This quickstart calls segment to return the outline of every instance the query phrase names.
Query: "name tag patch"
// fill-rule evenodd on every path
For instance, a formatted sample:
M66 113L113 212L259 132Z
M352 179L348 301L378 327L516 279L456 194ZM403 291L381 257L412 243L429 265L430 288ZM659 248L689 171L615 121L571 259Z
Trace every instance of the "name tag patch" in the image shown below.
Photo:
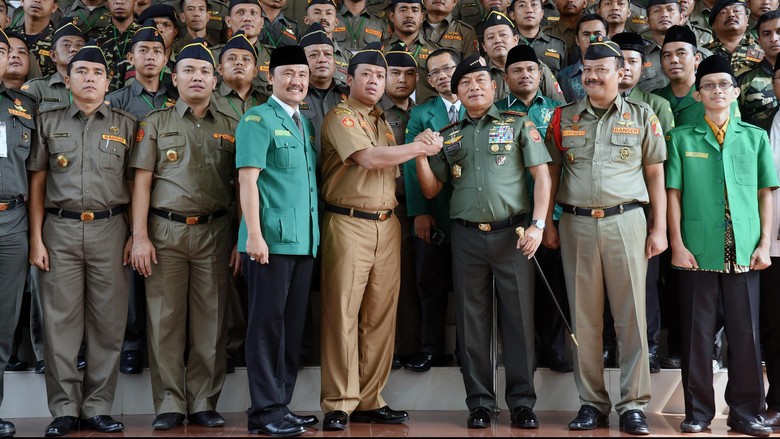
M685 156L686 158L690 157L691 158L698 158L707 159L708 157L708 153L696 152L686 151Z

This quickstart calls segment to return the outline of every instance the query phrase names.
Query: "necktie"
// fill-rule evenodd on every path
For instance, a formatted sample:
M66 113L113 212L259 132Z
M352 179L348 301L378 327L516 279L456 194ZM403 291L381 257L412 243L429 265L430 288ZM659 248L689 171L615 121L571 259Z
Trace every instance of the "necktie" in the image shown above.
M295 111L292 116L292 118L298 128L302 138L306 139L305 138L304 130L302 122L300 118L299 113L298 111Z
M458 112L455 106L453 105L449 108L448 112L449 118L450 123L454 123L458 121Z

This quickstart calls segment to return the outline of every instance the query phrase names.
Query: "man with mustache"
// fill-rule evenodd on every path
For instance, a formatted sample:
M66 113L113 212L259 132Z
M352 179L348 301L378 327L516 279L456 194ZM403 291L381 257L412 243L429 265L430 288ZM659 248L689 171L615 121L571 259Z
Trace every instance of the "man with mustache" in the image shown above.
M721 56L730 61L734 74L738 76L759 64L764 57L764 53L757 41L747 33L748 22L747 18L748 10L746 4L741 0L719 0L713 9L709 17L709 22L714 32L716 38L713 42L706 46L713 54Z
M560 71L556 77L566 102L571 103L585 97L585 92L582 79L583 62L580 57L574 64L571 64ZM608 24L600 15L594 14L585 14L579 21L576 28L578 53L584 55L592 40L599 36L605 36L607 32Z
M497 321L502 344L506 378L505 396L512 426L522 429L538 429L539 421L533 410L536 400L533 378L535 365L534 346L534 269L531 260L541 242L551 185L547 165L550 159L535 124L523 117L523 113L509 110L501 112L493 105L496 85L484 60L476 55L461 62L453 74L451 84L466 110L466 116L440 130L447 143L443 151L430 159L417 156L416 166L422 192L428 199L436 196L448 180L452 182L453 189L450 205L450 216L454 221L452 232L453 274L457 338L461 344L458 352L466 394L466 403L470 411L467 421L467 428L489 428L492 424L492 413L498 406L491 353L493 321ZM529 172L533 178L535 205L531 207L528 195ZM515 236L517 226L528 228L522 237ZM515 64L514 57L507 62Z
M311 0L308 4L305 15L303 22L310 26L318 22L333 47L333 55L336 67L334 76L340 84L345 85L346 83L347 69L352 53L347 50L342 48L337 42L333 41L333 32L338 22L337 12L337 8L334 0ZM308 28L307 33L313 30ZM317 134L319 139L319 129Z
M557 109L547 130L546 143L553 161L550 166L553 198L563 209L559 226L551 225L553 209L547 211L548 227L545 233L545 245L552 248L561 247L565 279L571 312L571 321L579 346L573 347L575 380L582 404L578 414L568 427L573 430L589 430L607 426L613 405L604 381L603 334L605 299L609 300L619 344L620 386L619 399L614 405L619 416L621 430L629 434L645 435L650 433L644 413L651 396L645 305L645 286L648 259L661 253L666 247L666 203L663 168L666 152L662 129L658 118L647 105L621 97L618 87L624 75L623 55L618 45L600 35L588 47L583 60L583 80L586 97ZM652 230L649 235L643 207L649 203L652 209Z
M450 48L459 53L461 57L467 57L478 52L478 47L476 33L473 27L460 20L453 17L453 10L458 0L425 0L425 16L422 25L422 33L429 40L443 48Z
M94 37L99 47L103 49L108 62L110 79L109 92L112 92L124 86L125 71L129 64L127 57L130 47L130 41L141 25L135 22L133 10L135 0L107 0L107 5L111 15L111 24L94 32Z
M768 118L777 104L777 98L773 91L772 78L773 69L780 52L780 11L771 11L762 15L759 19L757 25L759 35L758 42L765 55L760 63L738 77L738 83L741 91L737 100L742 118L746 122L761 126L767 125L764 120Z
M557 74L561 69L567 65L567 57L568 51L565 42L557 37L549 35L543 30L541 24L544 17L544 10L542 6L542 0L513 0L510 6L508 15L514 22L522 38L524 43L533 47L539 60L549 67L553 75Z
M387 22L383 19L378 17L369 11L366 7L366 0L343 0L338 11L338 23L334 29L332 39L342 48L350 51L354 53L364 48L369 43L381 42L387 38L389 34Z

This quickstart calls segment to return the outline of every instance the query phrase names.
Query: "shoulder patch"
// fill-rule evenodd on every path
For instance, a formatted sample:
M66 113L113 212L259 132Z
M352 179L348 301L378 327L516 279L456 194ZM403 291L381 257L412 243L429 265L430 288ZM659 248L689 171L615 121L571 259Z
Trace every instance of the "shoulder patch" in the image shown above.
M347 115L354 115L354 114L351 109L340 107L336 107L334 111L336 115L346 114Z
M261 116L253 115L249 115L244 117L244 121L247 122L261 122L262 118Z
M341 122L342 125L347 128L352 128L355 126L355 122L352 118L347 116L342 119Z

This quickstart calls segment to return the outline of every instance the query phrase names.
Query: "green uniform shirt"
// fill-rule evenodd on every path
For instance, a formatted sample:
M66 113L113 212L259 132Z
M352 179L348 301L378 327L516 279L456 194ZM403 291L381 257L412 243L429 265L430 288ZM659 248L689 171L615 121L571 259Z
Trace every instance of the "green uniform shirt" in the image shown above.
M127 181L131 179L128 161L135 146L136 118L130 114L102 103L91 116L85 117L76 105L62 106L39 112L37 123L39 132L32 148L28 169L35 171L47 171L44 207L49 208L59 208L74 211L101 211L130 203L130 193Z
M457 2L452 12L452 16L475 28L481 23L484 16L484 12L479 1L480 0L462 0Z
M691 87L687 95L678 99L674 94L671 88L671 83L663 88L652 93L662 97L668 101L674 117L674 126L679 127L685 125L694 124L704 117L704 108L702 103L696 101L693 97L695 86ZM731 105L731 115L737 118L741 118L741 113L735 100Z
M270 60L270 56L272 48L264 44L258 42L254 45L257 51L256 70L252 85L255 90L267 98L270 97L271 93L267 79L267 74L269 70ZM225 45L221 45L211 49L213 55L215 60L219 61L222 48Z
M541 136L532 122L514 112L501 112L493 105L481 119L473 120L467 117L442 132L446 144L439 154L430 158L431 166L438 180L445 182L450 180L454 186L450 206L450 218L476 222L490 222L506 219L529 211L530 205L527 189L526 168L547 163L551 160Z
M235 198L233 179L235 171L235 130L238 123L228 114L221 113L212 102L203 118L197 120L188 105L180 98L175 106L153 112L140 123L136 140L138 144L131 158L130 167L152 171L154 175L150 203L152 207L183 215L203 215L229 209Z
M316 256L319 240L317 183L315 174L316 164L316 152L313 146L314 127L305 117L301 118L306 133L302 136L294 121L273 97L267 103L250 109L242 118L236 130L236 168L250 167L262 169L256 183L260 196L260 218L262 234L271 254L304 255ZM243 217L239 228L238 251L246 252L247 230Z
M564 93L555 76L547 65L543 63L540 66L541 81L539 90L545 96L561 103L566 103ZM504 99L510 95L510 91L508 86L504 80L504 69L497 66L492 59L487 58L487 62L490 69L492 79L496 82L495 100Z
M263 17L264 23L260 37L260 42L272 48L288 45L297 45L301 35L298 23L294 20L290 19L285 16L284 12L280 12L278 16L272 21L263 13Z
M625 99L618 95L602 117L597 116L587 98L561 107L560 126L549 125L546 141L553 163L564 166L556 202L586 208L601 208L634 202L649 203L649 197L643 174L645 165L661 163L666 159L666 149L662 128L658 119L647 104ZM560 133L562 146L558 146L555 140L555 129Z
M268 99L265 95L260 93L255 89L251 89L246 100L243 100L238 93L227 85L224 81L220 81L220 84L214 94L213 102L221 113L228 115L238 123L242 115L246 113L251 108L265 103Z
M5 201L12 200L20 195L28 196L28 178L26 168L26 164L31 152L31 145L36 132L35 121L36 107L35 100L27 94L0 85L0 128L4 131L6 142L5 156L0 156L0 200ZM23 230L27 230L27 225L25 220Z
M417 63L418 80L417 82L415 100L418 103L423 103L433 97L437 96L435 89L427 82L427 67L426 67L428 55L441 47L425 38L421 31L412 44L407 46L407 51L411 53ZM397 35L393 34L387 39L382 42L383 52L386 53L392 49L395 44L402 42Z
M333 31L332 40L338 43L341 48L354 52L363 48L368 44L374 42L381 42L390 35L387 32L388 27L385 21L373 15L365 10L356 17L342 4L337 13L339 20Z
M427 40L432 42L443 48L449 48L460 54L462 59L477 53L478 49L475 28L462 21L455 19L450 15L444 19L435 27L428 22L427 18L423 20L421 32Z
M649 105L659 120L665 134L675 127L675 119L669 102L665 99L657 95L646 92L638 87L635 87L625 96L636 102L643 102Z
M548 35L552 36L564 41L566 48L566 58L570 64L581 58L577 57L573 57L574 48L576 45L576 33L574 29L569 29L564 23L557 19L555 22L543 28L544 32ZM575 52L579 53L578 48Z
M738 81L741 92L737 99L742 117L744 121L756 125L761 125L761 120L769 118L772 111L777 105L777 99L774 93L772 83L773 67L765 58L755 67L739 76Z
M667 139L669 156L665 165L666 187L681 190L681 231L684 244L696 259L700 269L711 270L722 270L724 266L725 228L725 194L728 193L728 202L736 245L736 264L750 266L750 258L759 241L761 232L757 190L768 187L775 188L779 185L767 133L762 129L735 119L729 122L722 149L703 117L696 124L679 127L669 132Z
M73 23L84 33L86 41L94 37L94 33L111 24L111 14L105 2L93 9L88 8L81 0L75 0L68 9L64 12L64 16L73 18Z
M37 103L39 111L44 111L48 109L70 104L70 92L65 85L63 77L56 71L52 76L33 79L23 84L20 89L34 97Z
M164 84L161 82L156 93L151 93L145 90L139 81L134 81L129 85L124 87L109 94L106 98L112 107L119 108L132 114L140 121L152 111L167 108L175 105L176 100L174 96L170 94Z

